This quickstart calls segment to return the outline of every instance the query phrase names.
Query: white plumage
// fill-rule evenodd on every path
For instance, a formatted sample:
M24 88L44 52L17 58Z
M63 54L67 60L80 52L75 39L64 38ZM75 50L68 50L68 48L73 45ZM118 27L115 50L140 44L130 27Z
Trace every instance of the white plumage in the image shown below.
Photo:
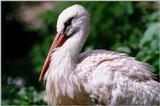
M123 53L113 52L114 51L97 50L86 52L79 54L81 49L87 38L89 32L90 22L90 18L89 14L85 8L80 5L73 5L62 12L58 18L57 27L57 32L58 34L53 43L56 46L51 47L51 48L44 66L42 72L40 79L41 80L45 73L46 87L46 94L45 98L48 103L54 105L52 104L61 105L59 104L68 105L79 105L77 104L86 105L97 105L95 104L104 105L115 105L122 104L120 105L138 104L142 104L146 105L157 104L160 102L160 94L159 92L160 84L152 79L152 75L148 66L144 63L140 62L136 60L132 57L130 57ZM63 39L59 41L60 37ZM59 42L55 44L54 42ZM65 37L65 40L62 38Z

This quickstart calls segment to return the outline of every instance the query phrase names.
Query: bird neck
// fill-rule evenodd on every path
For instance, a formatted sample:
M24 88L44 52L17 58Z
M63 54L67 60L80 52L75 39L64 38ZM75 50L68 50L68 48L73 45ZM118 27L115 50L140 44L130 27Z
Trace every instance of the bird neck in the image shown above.
M73 71L74 71L76 66L78 62L79 52L80 54L81 49L83 46L85 42L88 35L88 32L84 31L81 31L80 29L80 31L76 33L69 38L68 39L60 48L57 48L57 49L52 55L50 67L49 72L53 71L53 73L62 74L60 73L65 74L63 73L70 74L72 70Z
M88 34L89 33L84 33L84 31L78 31L80 32L76 33L69 38L68 39L60 49L60 51L62 54L62 56L63 54L65 59L66 57L68 61L73 62L72 64L75 63L75 65L78 61L79 54L87 38ZM61 61L65 61L64 59Z

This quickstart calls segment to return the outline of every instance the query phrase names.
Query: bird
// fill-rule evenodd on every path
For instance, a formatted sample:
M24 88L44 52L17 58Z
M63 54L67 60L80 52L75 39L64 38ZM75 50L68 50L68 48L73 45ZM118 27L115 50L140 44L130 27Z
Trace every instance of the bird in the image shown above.
M80 4L76 4L69 7L62 11L58 17L57 24L57 33L54 39L42 69L39 79L41 81L43 78L45 82L45 94L44 98L47 103L51 105L108 105L112 106L117 105L155 105L159 104L160 100L160 83L154 80L154 75L151 71L150 66L146 63L141 62L137 60L133 57L131 57L126 54L115 51L105 50L104 49L87 51L81 53L81 50L89 34L90 30L91 20L89 12Z

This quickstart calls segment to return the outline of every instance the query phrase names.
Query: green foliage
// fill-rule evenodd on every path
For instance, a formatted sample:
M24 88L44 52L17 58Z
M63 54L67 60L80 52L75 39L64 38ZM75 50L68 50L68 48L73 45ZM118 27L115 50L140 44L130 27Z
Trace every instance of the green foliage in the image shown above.
M43 95L44 97L44 92L40 91L42 92L38 92L34 87L26 87L28 88L24 87L20 88L20 89L13 86L9 86L10 85L6 86L3 86L2 93L3 91L3 96L5 99L3 99L2 104L3 105L23 105L21 106L26 105L35 105L33 104L39 105L46 104L45 102L44 104ZM10 96L7 98L4 97L5 96L9 95L8 94L8 92Z
M144 33L144 34L139 43L139 47L140 51L137 54L137 58L138 58L143 61L148 63L152 64L152 67L154 71L156 74L160 74L159 70L159 66L160 60L158 57L160 57L159 49L160 47L159 43L160 39L160 21L159 23L160 19L160 11L157 11L150 15L149 19L148 17L149 23L147 25L147 29Z

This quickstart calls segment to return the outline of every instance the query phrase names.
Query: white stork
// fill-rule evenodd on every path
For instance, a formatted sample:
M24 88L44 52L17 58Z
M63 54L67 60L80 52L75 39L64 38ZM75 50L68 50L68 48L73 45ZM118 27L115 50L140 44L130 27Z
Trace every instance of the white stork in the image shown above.
M120 105L139 104L145 105L158 104L160 101L160 84L152 79L153 76L148 66L144 63L135 60L135 58L127 56L126 54L112 51L101 50L97 50L86 52L80 54L81 49L87 39L90 27L90 16L86 9L80 5L74 5L64 10L59 16L57 24L57 34L54 40L42 70L39 80L42 80L45 76L46 84L46 94L45 98L48 103L54 105L93 105L115 105L122 104Z

